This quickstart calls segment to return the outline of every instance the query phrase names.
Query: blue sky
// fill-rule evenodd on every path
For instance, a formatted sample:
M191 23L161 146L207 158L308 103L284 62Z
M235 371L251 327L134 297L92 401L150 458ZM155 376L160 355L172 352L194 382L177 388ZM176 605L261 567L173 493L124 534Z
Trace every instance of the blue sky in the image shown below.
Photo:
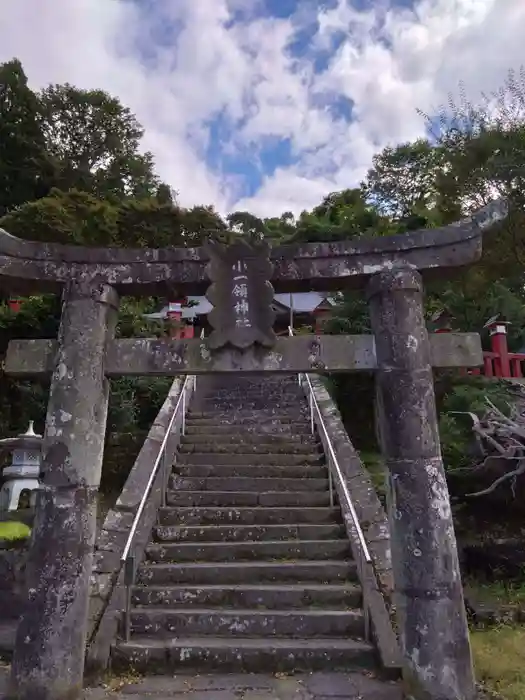
M52 82L69 82L83 88L102 88L115 95L136 114L145 129L143 148L153 153L159 175L177 191L181 205L212 204L222 213L243 208L265 217L313 207L329 192L358 184L372 163L372 157L386 146L425 136L425 124L416 110L433 113L463 81L472 102L501 85L509 68L518 68L523 61L523 37L525 33L525 2L521 0L298 0L54 0L52 4L34 0L0 3L0 60L20 57L33 87L40 87Z

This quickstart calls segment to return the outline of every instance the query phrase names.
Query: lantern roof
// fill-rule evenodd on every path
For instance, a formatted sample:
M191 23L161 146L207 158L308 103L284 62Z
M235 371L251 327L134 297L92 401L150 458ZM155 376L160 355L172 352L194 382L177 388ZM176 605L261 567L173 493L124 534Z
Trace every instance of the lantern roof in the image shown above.
M1 439L0 442L0 450L10 450L23 448L32 449L39 449L43 439L42 435L35 433L34 428L34 421L30 421L29 425L26 432L13 437Z

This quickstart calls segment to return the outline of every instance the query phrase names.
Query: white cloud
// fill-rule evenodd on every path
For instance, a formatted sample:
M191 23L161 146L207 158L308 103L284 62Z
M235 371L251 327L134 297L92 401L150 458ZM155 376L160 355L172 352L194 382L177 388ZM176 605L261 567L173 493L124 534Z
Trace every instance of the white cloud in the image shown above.
M510 67L517 68L523 59L522 40L525 29L525 3L520 0L418 0L413 10L397 8L385 0L365 12L354 9L348 0L339 0L333 10L321 10L300 1L301 14L291 19L263 18L255 12L265 4L260 0L141 0L138 4L127 0L5 0L0 6L0 61L16 56L22 60L32 85L39 88L50 82L70 82L84 88L101 87L116 95L135 112L147 131L143 146L154 153L159 174L179 191L182 204L214 203L222 212L240 206L268 216L313 206L330 190L355 185L363 177L374 153L389 144L423 135L424 124L415 108L430 111L446 101L448 91L456 92L461 79L472 97L499 87ZM210 121L221 114L232 129L228 142L220 145L225 153L238 153L259 163L258 150L267 139L290 138L294 163L269 174L253 197L238 202L239 176L211 171L205 161ZM303 58L294 58L289 49L299 30L316 19L318 30ZM343 96L353 103L353 122L337 116L325 105ZM327 69L316 74L312 56L332 48Z

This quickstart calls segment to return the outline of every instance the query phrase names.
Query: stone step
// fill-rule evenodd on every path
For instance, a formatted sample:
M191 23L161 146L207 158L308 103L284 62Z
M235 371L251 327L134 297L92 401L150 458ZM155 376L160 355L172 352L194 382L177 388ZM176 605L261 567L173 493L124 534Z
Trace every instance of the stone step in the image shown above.
M218 389L212 390L205 394L204 398L214 398L235 397L241 400L246 396L248 397L269 396L291 396L304 397L304 392L297 382L283 382L273 386L266 386L262 385L253 387L223 387Z
M200 405L207 406L219 405L226 406L245 406L245 404L254 404L266 406L273 404L288 406L294 406L298 404L307 404L307 399L305 393L299 390L297 391L280 391L258 392L232 392L220 394L208 395L201 398Z
M200 398L199 404L205 407L217 405L243 407L247 404L254 404L266 407L272 405L294 406L298 404L307 404L308 400L304 392L300 391L287 391L280 391L256 392L251 391L245 392L229 392L221 394L206 395Z
M188 610L175 610L167 608L134 609L130 610L131 634L181 637L186 635L195 637L211 635L218 637L313 637L362 637L364 633L363 616L359 610L319 610L306 608L302 610L221 610L202 608L192 608Z
M217 401L200 401L188 409L188 415L209 414L214 414L220 413L236 415L254 415L259 414L267 416L278 414L285 416L288 415L309 415L309 404L306 399L289 401L284 401L280 398L266 397L264 398L255 400L237 399Z
M227 586L223 585L188 586L135 586L132 593L132 604L136 607L150 607L155 606L180 608L192 606L210 608L223 608L238 609L242 608L287 609L314 606L319 607L359 608L362 603L362 594L359 585L347 583L343 584L285 584L277 585L265 584Z
M375 670L377 666L376 653L372 645L363 641L342 638L288 639L273 638L270 644L267 638L249 638L229 639L212 637L200 638L179 638L153 639L149 637L133 636L129 642L119 642L114 646L112 656L112 668L116 671L132 668L139 673L176 673L182 670L198 672L204 669L237 672L267 672L269 668L274 672L283 672L329 670Z
M334 560L340 558L346 558L351 556L350 546L348 540L342 538L335 540L322 540L300 541L295 540L214 542L185 542L154 544L148 545L145 555L147 560L153 562L232 562L286 560Z
M219 445L226 444L236 444L241 443L249 445L255 444L288 445L308 445L315 447L321 445L316 436L310 434L306 435L286 434L274 434L266 432L255 432L239 431L233 432L229 429L217 433L195 431L190 434L187 432L181 439L181 445L192 444L190 445L205 444Z
M330 507L330 494L326 492L313 491L293 492L274 492L258 493L241 491L237 492L227 491L223 492L209 491L167 491L167 505L172 506L188 507L193 506L207 506L228 507L245 506L282 507L286 506L295 507L301 506L306 507Z
M230 396L234 396L242 399L244 396L275 395L280 395L284 396L289 395L304 395L303 389L299 386L298 381L283 381L273 384L263 384L252 386L239 386L229 385L221 387L216 387L209 390L203 397L208 398Z
M308 426L310 425L309 415L305 412L294 414L288 413L263 412L261 411L248 414L240 410L239 411L211 412L204 413L200 412L191 412L188 416L188 425L211 426L226 425L234 427L249 425L253 425L294 424Z
M318 465L324 463L324 457L321 453L317 454L277 454L273 453L259 454L247 454L237 453L233 454L223 453L179 453L176 459L176 464L202 464L207 465L211 463L228 465L243 464L263 465L266 464L279 466L296 465Z
M258 493L274 491L327 491L329 487L329 480L325 478L318 479L314 478L279 478L249 477L196 477L174 476L171 483L174 490L203 491L214 491L223 492L228 490L235 491L248 491ZM251 467L255 473L260 473L264 470Z
M203 420L191 421L188 419L186 426L186 436L189 437L205 435L214 436L227 436L236 441L246 439L252 435L256 440L262 435L276 439L283 439L287 440L290 437L303 440L303 438L312 439L311 426L309 421L302 421L298 423L291 422L283 423L265 423L254 421L249 423L233 425L230 421L226 420L220 423L216 421L201 421Z
M177 464L175 467L176 474L172 474L172 480L178 476L197 478L209 477L222 478L251 477L255 474L260 475L261 469L259 465L186 465ZM324 479L328 478L328 470L326 466L289 465L288 466L264 465L264 477L268 478L309 479Z
M199 402L199 411L204 412L241 412L245 413L266 412L270 412L274 413L277 411L284 413L290 412L295 413L299 411L303 412L309 410L308 404L305 399L301 401L295 398L291 400L284 400L281 398L263 397L259 399L251 400L246 398L240 399L206 400Z
M233 440L229 443L215 443L211 441L205 441L202 439L196 442L185 442L180 446L179 454L190 454L194 453L201 454L244 454L248 455L261 454L302 454L319 456L322 452L322 448L320 444L304 444L300 442L294 443L280 444L262 441L257 443L235 442Z
M145 564L140 567L137 576L137 583L158 585L175 584L215 584L220 581L224 585L281 582L305 583L310 582L330 583L352 581L356 581L356 565L354 561L349 560L326 560L282 562L268 561L180 563Z
M279 400L291 402L299 400L305 400L305 395L298 384L294 386L275 386L266 388L262 387L243 390L242 388L236 389L226 389L219 391L214 391L207 393L200 398L205 401L228 401L233 399L234 401L255 400L270 398L275 400Z
M159 510L159 524L164 525L201 525L238 524L248 525L295 524L301 523L314 524L323 524L342 523L342 515L339 507L257 507L182 507L174 508L166 507Z
M328 524L324 525L308 524L291 524L289 525L235 525L179 526L159 525L154 528L153 534L155 542L247 542L293 540L333 540L339 538L346 538L345 526L341 524Z

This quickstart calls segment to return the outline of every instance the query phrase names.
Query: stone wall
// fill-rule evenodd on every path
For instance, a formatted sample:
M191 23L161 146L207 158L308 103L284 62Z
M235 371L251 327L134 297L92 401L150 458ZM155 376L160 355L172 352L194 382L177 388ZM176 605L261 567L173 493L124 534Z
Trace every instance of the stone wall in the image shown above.
M0 660L6 661L10 659L13 651L17 624L24 607L24 572L29 544L29 540L23 540L15 545L6 547L0 545Z
M121 493L115 505L108 513L97 538L91 582L87 660L88 671L94 673L107 666L111 644L116 634L124 600L123 574L121 557L142 497L146 490L154 464L180 396L184 381L183 377L175 379L169 393L154 422L131 470ZM139 564L150 535L160 503L162 473L160 471L138 525L133 550ZM182 411L178 412L168 443L166 453L167 464L172 464L179 444L182 422ZM191 387L186 394L188 401L191 397Z
M27 556L28 546L28 542L25 541L17 546L8 548L0 547L0 621L16 619L22 614L23 608L23 573Z
M389 526L387 516L373 485L370 475L362 463L344 427L339 411L320 378L310 374L310 379L327 434L325 434L316 411L314 416L328 462L333 462L328 445L328 436L344 479L352 498L352 502L372 560L370 565L363 564L361 549L351 510L348 506L341 481L332 467L334 487L338 495L353 553L358 566L358 572L363 590L364 601L369 609L372 629L384 667L396 671L400 668L400 655L398 642L393 627L390 609L393 584ZM307 396L309 392L307 381L303 380L303 387Z

